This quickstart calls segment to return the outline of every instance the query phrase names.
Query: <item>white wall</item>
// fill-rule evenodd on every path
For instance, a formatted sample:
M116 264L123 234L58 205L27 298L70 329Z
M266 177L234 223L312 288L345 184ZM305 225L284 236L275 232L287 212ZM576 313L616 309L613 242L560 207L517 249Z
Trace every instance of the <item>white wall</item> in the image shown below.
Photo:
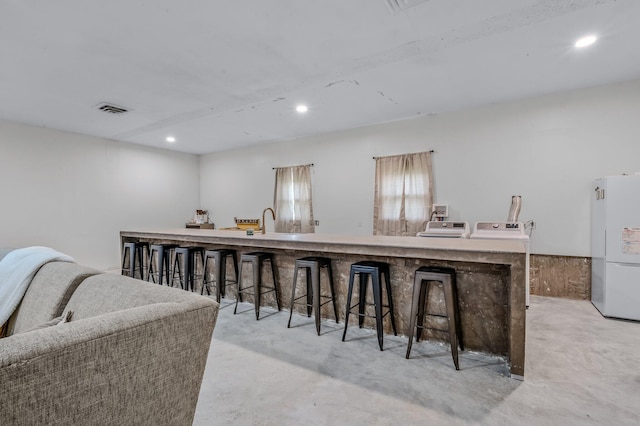
M419 118L234 151L200 156L201 192L200 199L202 208L208 208L217 227L233 226L233 217L252 218L260 217L262 209L272 205L274 178L272 167L313 163L314 215L321 223L315 232L369 234L372 228L374 162L371 157L434 149L435 201L450 204L450 219L470 221L506 219L512 195L523 195L523 205L519 220L533 219L537 223L532 235L532 252L544 254L590 256L590 185L593 179L603 176L640 170L640 80L629 83L587 89L435 116ZM273 229L268 219L266 229Z
M96 138L0 121L0 247L22 247L32 245L50 246L74 257L79 263L101 269L118 269L120 261L119 232L128 229L180 227L193 216L194 209L199 208L199 180L197 156L175 153Z
M197 208L208 208L217 227L233 226L233 217L258 218L265 207L272 205L274 177L272 167L313 163L314 207L319 233L371 234L372 222L374 156L379 156L434 149L435 201L450 204L451 219L473 222L480 220L505 220L513 193L524 196L520 220L535 219L537 226L531 239L534 253L589 256L590 182L600 176L640 171L640 81L629 83L589 89L436 116L420 118L228 152L194 156L0 121L0 247L48 245L74 256L80 263L102 269L119 267L119 230L161 227L181 227ZM273 229L269 219L266 228Z

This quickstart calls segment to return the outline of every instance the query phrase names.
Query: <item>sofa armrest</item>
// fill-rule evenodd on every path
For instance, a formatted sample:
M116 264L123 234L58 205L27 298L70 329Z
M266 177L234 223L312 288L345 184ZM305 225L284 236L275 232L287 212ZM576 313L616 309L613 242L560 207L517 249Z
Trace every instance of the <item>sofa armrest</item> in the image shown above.
M218 312L218 304L208 298L199 298L187 303L159 303L136 307L30 332L17 334L0 340L0 424L29 425L81 424L86 425L112 424L151 425L188 425L192 423L211 339Z

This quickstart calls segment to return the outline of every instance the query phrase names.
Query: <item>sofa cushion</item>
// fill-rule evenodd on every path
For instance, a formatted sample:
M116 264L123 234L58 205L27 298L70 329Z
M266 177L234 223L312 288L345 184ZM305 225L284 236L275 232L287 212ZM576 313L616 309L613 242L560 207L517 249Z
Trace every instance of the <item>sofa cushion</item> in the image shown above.
M88 277L75 291L68 303L66 309L74 311L73 320L75 321L125 309L152 304L171 302L179 303L188 302L193 299L194 294L180 289L159 286L159 285L120 275L105 274ZM162 291L156 291L159 287L165 289Z
M18 333L35 327L61 315L69 299L80 283L90 276L100 274L100 271L68 262L54 262L43 265L35 275L18 308L9 320L7 336Z

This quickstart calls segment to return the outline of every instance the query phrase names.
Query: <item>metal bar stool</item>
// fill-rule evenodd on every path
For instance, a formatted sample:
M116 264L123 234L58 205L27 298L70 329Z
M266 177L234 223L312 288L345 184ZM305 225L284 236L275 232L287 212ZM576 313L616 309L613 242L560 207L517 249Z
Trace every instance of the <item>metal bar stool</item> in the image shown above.
M197 277L197 271L196 256L200 255L200 265L203 265L204 255L204 248L195 246L196 247L178 247L174 248L175 254L172 281L172 286L175 279L176 271L182 289L194 291Z
M383 262L367 261L362 261L351 265L350 275L347 298L347 305L345 317L345 326L343 334L342 341L345 341L349 316L352 309L358 306L359 327L362 328L364 322L365 312L365 307L370 304L366 303L366 292L368 280L370 276L372 285L378 343L381 351L383 350L383 317L389 314L391 318L391 323L394 335L397 335L390 282L389 265ZM352 306L351 303L355 274L359 274L359 288L358 303ZM387 298L387 305L382 305L382 281L385 277L385 286ZM386 312L382 312L383 307L387 308Z
M320 336L321 320L321 316L320 307L332 301L336 323L338 322L337 310L334 289L334 284L330 258L322 257L305 257L296 260L295 263L289 319L287 327L290 327L292 316L294 303L301 298L306 298L307 314L309 318L313 309L315 309L315 322L317 333ZM305 269L306 277L306 293L296 298L296 289L298 269ZM330 296L320 295L321 279L321 272L322 267L326 269L329 283ZM325 301L321 304L321 299L331 299Z
M261 297L264 294L275 292L275 298L278 310L279 312L281 308L278 293L278 282L275 269L274 256L272 253L260 252L242 253L238 280L236 304L234 310L235 315L237 311L238 301L241 300L241 296L243 292L254 296L254 301L256 320L259 320L259 313ZM263 285L262 274L263 265L266 260L270 263L273 282L273 287L265 287L269 290L262 292ZM252 263L253 272L253 285L242 288L242 270L245 263ZM247 291L253 288L253 292Z
M121 274L135 278L136 268L136 261L137 261L139 277L142 281L144 278L144 272L145 254L148 254L149 250L149 242L130 241L123 243L122 258L122 265Z
M146 280L156 283L156 277L158 282L161 286L165 278L167 285L171 286L171 262L173 250L179 245L175 244L151 244L150 247L147 274ZM157 259L157 267L154 271L154 254Z
M409 340L406 355L408 360L411 350L414 331L417 328L416 341L419 341L423 329L431 329L448 333L451 347L451 353L456 370L459 370L458 345L464 350L462 338L458 301L455 269L451 268L427 266L417 269L415 274L409 328L408 332ZM429 313L426 309L428 304L428 295L432 282L440 282L443 288L446 310L446 315ZM447 329L424 326L424 315L446 318L448 323Z
M210 295L210 288L214 282L215 283L216 291L216 301L220 303L221 297L225 295L225 286L232 284L237 284L238 276L237 251L232 249L218 249L214 250L206 250L205 253L203 265L203 272L204 276L201 294L203 294L206 287L207 294ZM230 280L226 278L227 260L231 258L235 274L235 280ZM213 269L212 273L213 279L208 279L207 268L210 260L213 261Z

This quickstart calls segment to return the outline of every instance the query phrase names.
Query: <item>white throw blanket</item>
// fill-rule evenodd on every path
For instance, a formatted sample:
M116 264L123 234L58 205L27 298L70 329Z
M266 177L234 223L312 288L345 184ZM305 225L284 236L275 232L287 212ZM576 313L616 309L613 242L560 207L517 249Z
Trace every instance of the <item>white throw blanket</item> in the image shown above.
M46 247L35 246L14 250L5 255L0 261L0 325L4 324L9 318L20 303L34 276L41 266L51 261L61 261L74 262L74 259L67 255Z

